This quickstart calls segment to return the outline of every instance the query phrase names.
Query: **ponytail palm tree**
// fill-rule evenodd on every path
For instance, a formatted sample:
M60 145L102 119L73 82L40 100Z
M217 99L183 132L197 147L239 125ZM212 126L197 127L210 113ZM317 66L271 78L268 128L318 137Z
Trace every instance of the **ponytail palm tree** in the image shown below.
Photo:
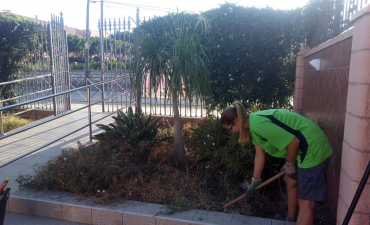
M188 101L199 95L205 97L210 95L210 83L208 75L208 59L207 55L208 49L204 43L206 33L208 29L207 21L203 18L198 18L195 24L190 22L185 14L168 15L169 20L163 25L163 38L157 39L150 34L143 32L140 41L140 52L136 61L136 69L137 77L135 85L139 88L146 78L146 74L150 74L150 81L153 87L158 87L161 81L165 81L165 94L172 98L174 119L174 147L172 155L178 167L185 167L185 151L182 139L180 118L178 104L178 98L183 97Z

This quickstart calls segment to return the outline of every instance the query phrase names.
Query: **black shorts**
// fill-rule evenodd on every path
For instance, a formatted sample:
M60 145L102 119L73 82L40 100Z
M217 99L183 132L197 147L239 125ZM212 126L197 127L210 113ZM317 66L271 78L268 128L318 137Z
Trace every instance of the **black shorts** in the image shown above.
M314 167L308 168L297 168L297 173L288 176L298 182L298 199L317 201L327 201L327 184L326 186L327 175L326 171L327 171L328 159Z

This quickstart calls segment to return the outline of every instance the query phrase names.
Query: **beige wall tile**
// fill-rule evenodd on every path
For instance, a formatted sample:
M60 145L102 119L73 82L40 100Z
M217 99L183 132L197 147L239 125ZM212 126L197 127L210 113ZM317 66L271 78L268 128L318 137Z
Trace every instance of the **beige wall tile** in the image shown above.
M369 150L370 146L370 119L368 118L361 118L351 114L347 113L346 112L345 122L344 139L348 144L357 149Z
M116 212L100 209L92 209L92 224L95 225L108 225L106 224L113 225L122 225L123 223L122 217L122 213Z
M9 201L8 207L9 205L9 211L12 212L26 214L31 215L35 215L35 202L32 200L23 199L19 198L10 197L8 201Z
M348 207L349 207L352 201L356 191L359 185L359 182L356 182L351 179L343 170L341 170L340 177L340 187L339 198L342 199L347 208ZM355 209L355 212L361 213L370 214L370 185L365 185L365 187L359 200Z
M348 143L344 141L343 144L342 153L342 157L341 166L345 173L353 180L359 182L361 181L363 174L363 173L357 171L360 171L367 167L367 165L370 160L370 150L368 151L361 150L357 150L351 147Z
M370 83L368 84L360 84L350 83L348 88L347 107L347 112L349 112L357 116L370 118ZM369 76L370 78L370 73Z
M63 213L62 204L47 202L35 201L35 214L38 216L56 219L62 220L63 218Z
M156 225L156 221L155 217L142 215L138 214L128 213L123 213L123 225L139 225L137 224L144 225Z
M87 207L82 207L70 205L63 205L63 220L82 223L89 224L93 223L92 222L92 209Z
M367 49L362 51L352 52L350 61L350 65L349 82L361 83L365 83L369 84L370 82L370 48ZM370 35L369 38L369 43L370 41Z

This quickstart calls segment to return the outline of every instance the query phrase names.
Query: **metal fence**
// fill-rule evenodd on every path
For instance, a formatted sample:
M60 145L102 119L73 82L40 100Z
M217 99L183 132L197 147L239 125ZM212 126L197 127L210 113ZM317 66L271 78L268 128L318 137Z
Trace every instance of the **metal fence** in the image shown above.
M99 23L98 26L100 32L99 33L103 35L100 39L103 43L104 47L103 54L103 73L102 77L109 77L110 79L120 75L126 72L131 73L131 81L135 75L132 71L134 64L135 55L138 51L138 40L133 31L132 24L130 23L135 23L136 28L140 26L139 15L139 10L137 10L136 20L130 17L122 18L104 19L104 23ZM160 82L154 86L149 82L150 78L148 74L139 93L133 91L129 92L127 97L130 102L136 102L141 105L142 111L147 114L173 116L173 110L172 99L167 96L164 90L164 82ZM193 99L178 98L180 116L199 117L204 117L208 114L205 109L204 102L200 96Z
M88 90L83 90L78 88L85 86L86 80L88 84L93 84L98 83L106 80L115 79L112 82L103 84L99 86L94 85L90 88L91 92L90 94L91 96L90 100L94 103L102 100L101 96L104 96L104 105L102 102L102 112L106 111L111 112L120 108L127 104L130 105L134 104L135 102L132 96L130 85L130 78L131 74L130 71L124 71L126 70L104 72L104 80L102 78L102 70L89 71L89 77L85 78L85 71L81 70L70 70L70 82L71 89L79 89L78 91L73 92L71 96L72 106L83 104L87 104L88 100L86 92ZM116 79L114 78L123 77L122 79ZM126 109L127 112L127 106Z
M138 40L134 37L132 23L136 23L136 28L140 23L137 16L136 21L130 17L114 19L105 19L103 23L99 23L98 27L101 35L101 71L78 72L71 76L69 71L67 37L64 28L62 13L60 17L52 16L50 23L34 23L37 36L32 54L22 62L22 68L19 74L13 75L14 79L0 84L0 86L11 85L15 94L13 98L1 100L2 105L16 104L62 92L83 86L121 77L126 77L100 86L94 86L90 89L92 102L99 98L104 99L102 103L102 111L112 111L117 108L116 103L121 102L131 105L138 101L144 113L148 114L173 116L173 110L172 99L165 94L163 82L152 86L149 81L149 75L140 92L136 92L131 87L131 83L135 75L132 71ZM88 100L83 89L72 93L68 93L28 104L22 104L20 110L0 114L0 123L1 131L3 135L2 120L31 110L40 109L54 110L54 116L67 112L73 108L72 104L86 104ZM180 116L203 117L207 115L202 97L190 99L178 98ZM135 94L139 94L138 99ZM125 94L120 95L121 91Z
M35 31L34 40L31 42L33 46L32 53L21 61L21 68L18 74L13 74L9 76L9 81L0 83L0 88L6 88L6 86L10 86L15 96L11 98L0 100L1 105L5 105L22 102L41 97L49 95L52 93L52 85L50 61L50 48L49 43L50 35L49 24L41 23L34 23L32 28L29 30ZM37 105L25 105L24 108L51 108L52 100L42 102L38 102Z
M142 100L141 98L142 111L146 114L172 116L173 114L172 103L172 99L165 95L163 88L165 83L160 83L154 87L149 84L149 75L142 88ZM114 84L106 85L105 84L104 95L108 97L117 95L121 91L128 91L125 94L120 96L121 99L112 98L105 101L106 110L111 111L116 101L121 101L126 102L131 105L131 104L135 103L135 92L130 88L131 82L130 76L132 76L132 71L126 70L117 71L113 70L113 71L108 70L104 72L105 76L111 79L122 75L126 77L125 79L119 80ZM205 109L204 102L201 97L195 98L190 101L183 98L178 98L180 116L195 117L204 117L208 114ZM72 89L84 86L85 84L85 71L81 70L71 70L70 73L71 87ZM72 104L77 104L87 102L84 91L78 91L73 94L71 98L72 100ZM87 80L89 84L101 82L101 70L96 70L94 71L90 71ZM95 88L91 88L92 101L98 100L98 95L102 92L102 88L97 87Z
M68 52L66 34L65 33L62 13L60 17L52 15L50 23L39 23L35 22L29 34L33 39L32 43L33 48L28 56L22 60L20 69L18 74L13 74L9 76L12 80L0 83L0 88L5 87L9 85L15 96L11 98L0 100L0 105L6 105L25 102L69 90ZM20 114L36 109L54 109L54 115L58 115L71 109L70 94L49 98L29 104L24 104L19 108L5 114L0 113L0 124L1 134L4 133L2 120Z
M327 0L319 2L321 4L317 6L321 12L319 16L319 23L317 23L316 27L313 32L308 38L307 45L311 47L314 47L336 36L353 25L350 21L352 15L368 4L370 1L368 0Z

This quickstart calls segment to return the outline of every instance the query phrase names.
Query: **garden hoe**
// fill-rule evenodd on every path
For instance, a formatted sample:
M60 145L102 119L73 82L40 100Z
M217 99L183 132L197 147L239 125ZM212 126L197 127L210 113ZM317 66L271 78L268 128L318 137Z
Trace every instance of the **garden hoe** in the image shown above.
M255 190L257 190L265 186L273 181L277 179L285 174L285 171L283 171L279 173L267 180L258 186ZM243 199L246 197L246 194L244 194L235 199L231 202L227 204L223 207L224 209L224 210L230 206Z

